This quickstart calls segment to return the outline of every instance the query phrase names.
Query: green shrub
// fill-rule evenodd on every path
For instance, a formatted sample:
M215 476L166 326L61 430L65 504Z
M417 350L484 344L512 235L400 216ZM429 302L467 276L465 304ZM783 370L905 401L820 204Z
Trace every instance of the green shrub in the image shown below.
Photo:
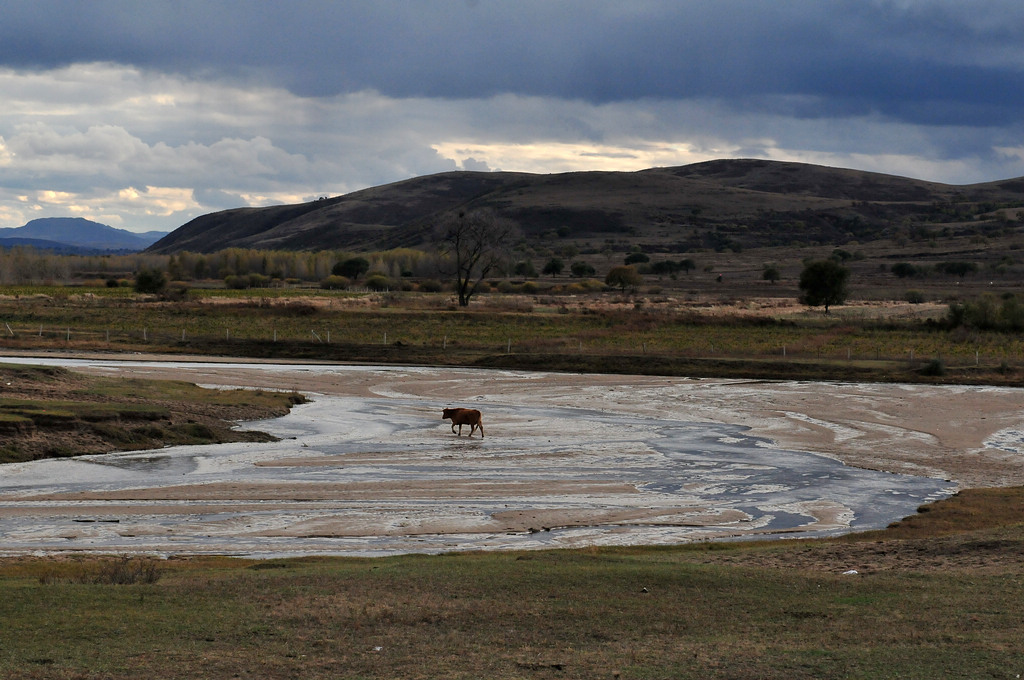
M142 294L156 294L162 292L167 284L167 279L162 271L155 269L146 268L140 270L136 275L134 287L135 291Z
M374 274L367 278L365 282L365 285L368 289L376 291L384 291L389 290L394 287L390 279L386 276L382 274Z
M332 275L345 277L351 279L357 279L368 271L370 267L370 262L366 259L362 257L353 257L340 262L334 265L332 269Z
M441 282L434 279L427 279L419 283L419 290L423 292L430 292L435 293L443 291L443 286Z
M320 288L328 290L343 290L348 288L350 284L350 279L344 276L333 274L323 279L320 283Z

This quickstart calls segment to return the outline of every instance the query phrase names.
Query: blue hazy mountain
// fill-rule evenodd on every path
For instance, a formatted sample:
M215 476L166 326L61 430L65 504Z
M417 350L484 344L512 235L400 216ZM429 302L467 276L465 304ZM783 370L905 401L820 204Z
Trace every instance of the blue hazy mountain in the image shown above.
M21 227L11 228L0 228L0 247L10 247L22 245L64 253L76 253L119 251L142 251L164 236L167 232L155 232L137 233L115 228L82 218L42 218L33 220Z

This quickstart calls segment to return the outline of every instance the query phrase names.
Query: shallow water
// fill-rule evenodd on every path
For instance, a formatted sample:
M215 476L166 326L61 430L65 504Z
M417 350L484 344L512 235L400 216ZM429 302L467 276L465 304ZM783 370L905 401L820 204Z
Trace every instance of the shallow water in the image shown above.
M0 552L9 554L69 551L140 552L164 555L212 553L261 557L314 554L375 555L415 552L670 543L772 536L817 536L882 527L915 511L921 504L953 493L951 482L852 468L825 456L781 449L738 426L662 418L616 410L522 405L536 374L505 374L515 378L516 395L484 394L486 439L453 436L435 401L411 397L401 389L381 389L374 397L319 395L284 418L245 425L283 438L275 443L182 447L0 466ZM301 386L304 371L353 376L375 371L401 381L459 379L488 372L379 367L231 364L231 381L244 371L277 372L284 384ZM185 379L207 384L223 365L166 362ZM154 363L50 360L59 365L143 371Z

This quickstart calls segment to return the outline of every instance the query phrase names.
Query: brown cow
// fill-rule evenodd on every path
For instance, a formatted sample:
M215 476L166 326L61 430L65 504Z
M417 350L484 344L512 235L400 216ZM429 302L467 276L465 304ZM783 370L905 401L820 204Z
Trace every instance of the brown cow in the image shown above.
M479 410L463 408L444 408L442 415L442 419L451 419L452 423L451 428L453 433L456 433L455 424L459 425L458 435L461 436L462 425L467 424L471 425L470 437L478 427L480 431L482 440L484 437L484 431L482 423L481 413Z

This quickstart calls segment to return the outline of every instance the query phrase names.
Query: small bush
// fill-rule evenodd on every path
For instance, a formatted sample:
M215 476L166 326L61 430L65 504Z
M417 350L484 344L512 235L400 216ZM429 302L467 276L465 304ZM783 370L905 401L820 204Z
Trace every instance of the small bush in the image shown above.
M175 281L170 283L165 289L161 295L162 300L180 302L187 301L190 296L190 289L187 283L179 281Z
M905 300L910 303L915 304L920 304L925 302L926 300L925 294L923 292L916 290L908 290L905 294Z
M368 289L376 291L384 291L389 290L394 287L390 279L386 276L382 274L375 274L366 279L365 285Z
M320 288L328 290L343 290L348 288L350 284L350 279L344 276L333 274L323 279L320 283Z
M437 293L443 291L443 286L441 282L434 279L427 279L419 283L419 291L426 292Z
M93 582L97 584L122 585L131 585L139 583L150 584L157 582L160 577L160 571L155 561L151 559L135 559L125 556L117 560L109 561L102 565Z
M946 368L943 361L940 359L933 359L926 364L920 371L920 374L926 376L944 376L946 373Z
M188 423L180 428L181 432L191 438L202 440L212 440L216 439L216 434L209 426L199 423Z
M136 274L134 287L136 292L143 294L156 294L161 292L167 284L167 279L162 271L155 269L142 269Z
M114 560L106 560L96 563L79 563L60 568L47 569L38 578L39 583L43 585L59 584L63 583L105 585L128 585L156 583L162 575L156 561L148 558L133 558L126 555Z

